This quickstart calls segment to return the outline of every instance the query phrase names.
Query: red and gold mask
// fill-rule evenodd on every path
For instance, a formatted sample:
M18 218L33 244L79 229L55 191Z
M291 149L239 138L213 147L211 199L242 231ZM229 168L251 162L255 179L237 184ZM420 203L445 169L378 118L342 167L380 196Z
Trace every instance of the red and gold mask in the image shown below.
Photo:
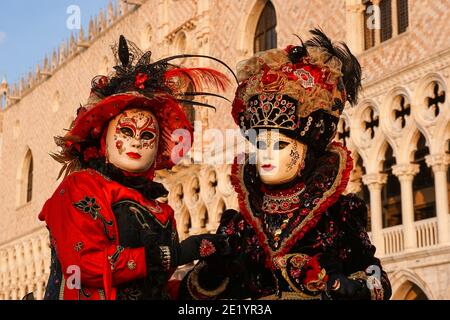
M156 118L150 111L138 109L130 109L123 112L110 121L107 129L106 140L106 158L108 162L120 169L133 173L139 173L148 171L154 163L158 151L159 135L159 128Z

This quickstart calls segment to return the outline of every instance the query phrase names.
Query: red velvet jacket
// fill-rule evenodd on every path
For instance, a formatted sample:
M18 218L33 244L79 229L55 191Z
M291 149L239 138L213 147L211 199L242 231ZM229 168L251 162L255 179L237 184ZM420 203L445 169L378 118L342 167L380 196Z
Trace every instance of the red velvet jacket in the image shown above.
M52 249L56 255L62 275L59 286L59 299L117 299L117 286L139 279L149 277L144 247L124 248L119 245L119 235L117 223L112 207L116 203L126 200L139 204L143 208L161 225L172 223L172 228L176 230L173 210L169 205L146 199L136 190L129 188L109 179L94 170L90 169L73 173L64 179L52 196L45 204L39 216L40 220L45 221L50 232ZM81 287L74 289L74 271L78 268L81 279ZM168 287L176 289L176 283L171 282ZM167 278L173 273L172 269Z

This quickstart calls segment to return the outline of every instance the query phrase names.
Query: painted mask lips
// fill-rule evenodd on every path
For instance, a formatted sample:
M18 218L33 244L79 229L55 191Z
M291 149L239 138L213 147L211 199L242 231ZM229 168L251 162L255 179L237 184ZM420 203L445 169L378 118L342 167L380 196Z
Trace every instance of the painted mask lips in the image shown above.
M130 158L135 159L140 159L142 156L140 154L132 152L128 152L127 154Z
M265 164L261 166L262 169L266 171L273 171L271 170L276 169L274 168L276 167L271 164Z

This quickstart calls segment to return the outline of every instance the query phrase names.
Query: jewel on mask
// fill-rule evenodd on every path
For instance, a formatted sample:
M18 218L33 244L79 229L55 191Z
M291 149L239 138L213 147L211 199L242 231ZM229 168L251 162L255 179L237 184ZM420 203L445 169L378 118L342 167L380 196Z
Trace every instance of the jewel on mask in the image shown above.
M124 141L119 140L117 141L116 142L116 147L119 151L120 154L122 152L123 142Z

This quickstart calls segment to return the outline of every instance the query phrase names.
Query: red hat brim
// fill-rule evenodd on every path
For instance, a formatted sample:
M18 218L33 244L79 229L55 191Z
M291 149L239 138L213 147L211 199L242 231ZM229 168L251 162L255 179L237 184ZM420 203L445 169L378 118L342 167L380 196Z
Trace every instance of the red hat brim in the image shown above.
M70 131L65 135L65 140L71 142L75 145L89 139L100 139L103 131L109 122L115 117L126 109L135 108L148 110L154 114L159 124L160 132L159 148L157 158L155 161L155 169L169 169L181 159L191 147L193 142L193 129L180 103L170 95L163 93L156 93L151 98L135 92L129 92L110 96L91 106L83 107L79 112Z

